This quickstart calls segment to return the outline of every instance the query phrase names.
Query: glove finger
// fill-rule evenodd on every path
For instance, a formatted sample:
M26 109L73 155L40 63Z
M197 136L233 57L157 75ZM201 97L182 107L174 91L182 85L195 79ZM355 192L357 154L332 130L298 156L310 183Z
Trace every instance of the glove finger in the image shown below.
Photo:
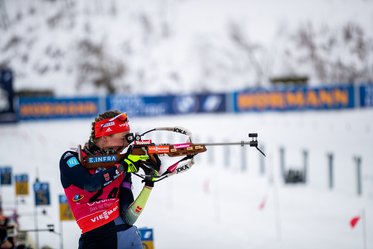
M139 155L130 154L127 158L133 162L144 161L148 160L149 158L149 156L147 155Z
M131 173L138 172L139 169L138 168L131 160L125 159L124 161L126 162L128 166L127 171L127 172Z
M157 171L160 171L161 161L157 155L155 154L149 156L149 160L146 161L148 162L153 166L151 167Z
M141 162L143 163L139 164L140 168L143 170L146 175L151 175L154 170L154 169L151 164L150 164L147 162Z

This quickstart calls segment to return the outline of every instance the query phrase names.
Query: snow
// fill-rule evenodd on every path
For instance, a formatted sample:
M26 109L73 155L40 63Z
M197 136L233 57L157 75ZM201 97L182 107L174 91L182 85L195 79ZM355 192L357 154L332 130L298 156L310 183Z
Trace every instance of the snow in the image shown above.
M101 57L87 55L79 45L86 41L94 47L102 47L102 57L107 65L123 65L126 74L113 80L117 93L152 94L210 92L228 92L258 85L268 86L270 77L285 75L309 75L311 86L331 82L343 82L351 72L360 80L372 81L373 45L373 0L315 0L311 1L289 0L195 0L83 1L4 0L7 19L1 11L1 25L8 21L8 29L1 26L0 51L0 63L8 64L15 72L14 89L51 89L59 96L104 95L106 91L91 84L96 74L78 74L81 63L99 63ZM184 126L192 132L196 142L240 141L247 139L248 132L258 132L260 145L268 156L264 158L253 148L245 148L247 161L243 161L242 147L216 147L199 156L195 165L186 173L172 177L156 184L149 201L137 225L153 227L155 248L170 249L197 248L260 248L341 249L372 248L373 210L373 110L354 109L338 111L187 115L152 118L131 118L131 126L140 131L162 126ZM42 208L38 208L38 228L45 228L47 224L54 224L58 233L62 230L64 248L76 248L80 232L75 222L59 222L58 195L64 193L59 180L58 164L60 155L67 149L84 143L89 135L90 119L64 121L25 122L0 126L0 166L13 166L13 174L28 173L32 183L37 175L41 181L49 181L51 189L52 206L46 207L47 215L41 215ZM280 176L280 161L279 150L285 148L286 168L301 168L303 164L302 151L308 150L308 180L306 185L285 185ZM300 47L296 34L301 29L308 32L317 49L316 59L323 62L324 77L315 69L306 46ZM33 207L34 201L31 194L18 204L22 229L34 229ZM0 190L6 212L10 212L16 202L13 188L4 186ZM60 237L54 233L39 233L40 244L60 248ZM349 227L349 219L365 211L366 219L367 247L363 242L364 222L360 221L354 230ZM328 188L327 157L331 152L334 156L334 189ZM362 196L357 195L356 178L356 157L362 158ZM355 27L351 40L346 43L342 36L347 24ZM173 137L163 133L157 139L172 143ZM241 38L242 45L232 38L232 26L236 28L236 38ZM136 177L134 191L138 194L142 185ZM357 42L363 42L362 50L356 51ZM258 208L264 199L266 204L263 209ZM259 170L263 162L265 169L264 174ZM359 51L364 53L364 59L359 57Z
M0 64L5 63L14 69L16 75L15 88L19 90L27 88L52 89L57 96L87 95L99 93L105 94L107 90L93 87L93 82L101 73L88 75L80 66L85 63L96 67L123 66L123 74L111 79L118 92L144 94L233 91L258 85L269 86L269 78L292 75L309 76L311 86L326 83L356 81L373 81L373 38L371 33L373 21L373 0L320 0L308 1L286 0L279 1L267 0L218 0L164 0L152 1L142 0L135 3L115 0L107 1L44 1L4 0L4 22L9 26L2 30ZM308 27L317 57L312 57L308 46L298 47L299 31ZM354 25L362 32L353 36L348 44L343 38L343 31L347 25ZM84 41L102 50L100 54L87 56L79 45ZM241 45L233 39L233 25L240 36ZM363 53L365 58L359 58L357 53ZM319 72L321 66L326 72Z
M207 115L168 116L155 118L131 118L132 129L142 132L153 127L182 126L192 131L195 142L246 141L248 132L258 132L260 145L268 156L264 158L253 148L245 148L246 164L242 162L242 147L210 147L206 153L199 155L194 166L184 174L176 175L156 184L146 208L137 223L138 227L153 227L155 248L218 248L326 248L348 249L363 248L363 221L359 222L355 229L350 229L349 220L365 211L368 249L373 245L371 234L373 227L373 158L371 151L373 144L373 110L360 110L290 113L254 113ZM12 165L14 174L28 173L31 183L37 174L40 180L50 182L52 206L46 207L47 215L38 215L38 227L42 228L49 224L55 224L56 232L60 232L59 223L58 195L63 193L59 178L58 163L60 155L69 148L84 143L89 135L90 119L68 121L25 122L13 125L0 126L0 137L1 165ZM303 185L285 185L280 176L280 164L279 147L285 147L286 167L300 168L303 164L301 153L305 149L309 151L308 183ZM75 222L62 222L64 248L76 248L79 235L79 230ZM33 195L24 198L26 204L18 204L22 229L34 229L34 217L25 215L33 211ZM356 187L355 156L362 157L363 193L359 197ZM40 233L39 245L48 245L54 248L60 248L59 236L51 233ZM327 153L334 153L335 186L332 190L328 188ZM2 187L1 191L6 209L14 207L14 188ZM162 142L178 142L181 138L162 133L152 138ZM142 185L139 178L134 178L134 192L139 193ZM265 173L260 172L260 162L264 159ZM266 200L264 208L259 208L262 200ZM162 158L165 163L170 159Z

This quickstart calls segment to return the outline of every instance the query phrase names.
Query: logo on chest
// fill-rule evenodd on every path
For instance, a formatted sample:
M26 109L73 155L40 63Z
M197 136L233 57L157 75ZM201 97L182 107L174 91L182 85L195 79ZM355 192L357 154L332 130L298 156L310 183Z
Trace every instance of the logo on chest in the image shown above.
M95 163L110 162L116 162L118 160L116 155L104 155L106 156L101 156L91 157L88 159L88 163L91 164Z
M84 195L80 194L75 194L73 198L71 199L75 202L77 202L83 199L84 197Z

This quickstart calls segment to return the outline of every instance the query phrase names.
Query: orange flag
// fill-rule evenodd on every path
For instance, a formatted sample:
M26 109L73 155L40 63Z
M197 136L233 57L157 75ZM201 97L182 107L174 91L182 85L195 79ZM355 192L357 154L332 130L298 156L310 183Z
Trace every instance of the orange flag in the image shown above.
M353 217L350 221L350 226L352 229L355 228L355 227L360 219L360 216L357 216Z

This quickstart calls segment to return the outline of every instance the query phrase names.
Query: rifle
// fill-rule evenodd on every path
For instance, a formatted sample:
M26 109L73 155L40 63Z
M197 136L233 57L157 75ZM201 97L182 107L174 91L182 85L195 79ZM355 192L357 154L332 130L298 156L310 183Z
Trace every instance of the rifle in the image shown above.
M156 155L161 156L178 157L185 156L170 166L169 166L165 172L159 176L157 176L155 181L160 181L172 175L182 173L190 169L194 162L194 156L207 151L207 146L230 146L235 145L255 147L263 156L266 156L262 150L258 146L257 133L249 133L248 136L251 140L250 141L230 142L208 143L193 143L191 133L186 129L179 127L159 127L147 131L141 134L135 134L129 137L131 153L137 155L144 155L151 156ZM100 155L90 155L80 158L81 161L84 166L90 169L101 168L108 168L113 167L113 165L124 160L125 154L119 153L114 154ZM153 131L168 131L178 133L184 135L188 138L186 143L170 144L154 144L151 139L143 139L143 136ZM150 176L133 173L144 179Z

